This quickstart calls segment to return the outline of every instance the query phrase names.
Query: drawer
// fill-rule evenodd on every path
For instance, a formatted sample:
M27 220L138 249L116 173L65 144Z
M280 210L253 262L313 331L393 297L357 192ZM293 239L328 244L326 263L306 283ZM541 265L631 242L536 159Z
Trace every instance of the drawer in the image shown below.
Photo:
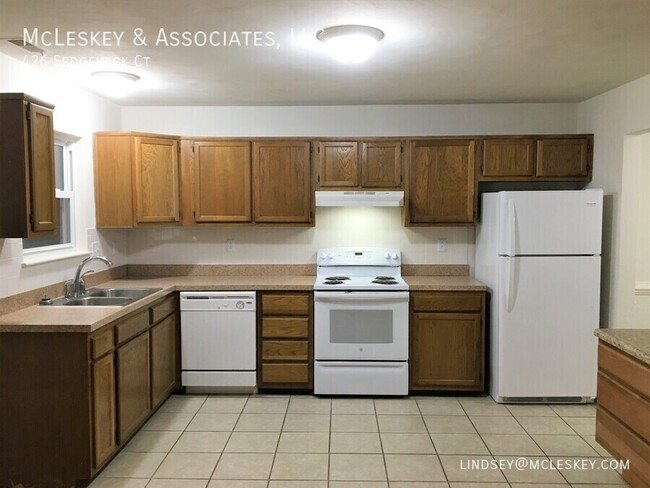
M301 318L273 317L262 317L262 338L308 338L309 320L307 317Z
M292 361L308 361L309 357L309 345L308 341L271 341L265 340L262 344L262 360L269 360Z
M149 308L133 315L130 317L119 323L115 326L117 343L121 344L144 331L149 327Z
M150 323L154 324L165 318L178 310L178 300L176 294L173 294L154 304L150 309L151 317Z
M650 411L650 402L619 384L601 372L598 373L597 394L598 405L607 410L617 418L620 422L629 427L633 432L637 432L639 436L645 439L650 439L650 418L647 413Z
M265 383L302 384L309 384L309 364L274 364L262 363L262 382Z
M90 337L90 353L92 359L97 359L113 349L114 343L114 332L112 326L108 326L102 331Z
M453 312L478 312L482 310L483 297L483 293L445 292L428 293L418 292L412 293L413 311L430 311Z
M308 315L309 311L310 295L306 294L300 294L290 295L284 294L280 295L268 294L262 294L262 314L267 315Z
M632 389L650 398L650 367L646 366L633 358L600 341L598 349L598 365L599 369L607 373L607 375L617 379L626 384Z

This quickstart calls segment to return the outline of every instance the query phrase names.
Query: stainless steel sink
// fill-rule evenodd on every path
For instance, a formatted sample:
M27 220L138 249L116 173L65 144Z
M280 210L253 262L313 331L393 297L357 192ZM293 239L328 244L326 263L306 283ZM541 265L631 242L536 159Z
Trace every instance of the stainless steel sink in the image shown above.
M160 290L162 288L91 288L85 294L90 297L111 297L130 298L134 300L138 300L155 292Z
M58 305L69 306L110 306L123 306L134 302L134 299L126 297L98 297L86 296L75 299L61 299L64 301Z
M54 300L50 306L92 307L121 307L132 303L160 290L162 288L93 288L86 291L84 295L78 298L70 298L62 297Z

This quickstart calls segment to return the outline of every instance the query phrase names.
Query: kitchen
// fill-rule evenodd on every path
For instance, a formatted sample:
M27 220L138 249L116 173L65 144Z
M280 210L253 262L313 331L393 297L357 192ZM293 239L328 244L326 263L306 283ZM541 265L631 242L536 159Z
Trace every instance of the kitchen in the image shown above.
M174 71L151 71L160 77L158 83L142 74L142 90L116 102L70 83L68 76L80 76L74 68L45 71L22 64L24 49L3 42L1 92L23 92L54 105L54 129L71 137L76 245L53 257L40 253L24 253L21 239L1 239L0 257L2 309L14 313L37 302L42 296L15 298L19 294L61 283L73 277L80 261L91 252L105 256L113 262L112 270L101 276L103 268L91 266L100 273L90 285L100 286L126 265L135 277L150 274L185 275L185 286L195 283L193 290L212 272L232 275L210 278L244 291L237 275L245 265L265 265L261 285L293 292L300 283L313 287L317 250L344 247L385 247L401 252L402 275L408 278L418 266L427 266L428 276L458 266L474 277L476 230L475 226L402 226L403 207L315 207L311 226L240 225L140 226L131 229L103 228L97 224L93 161L94 132L129 131L174 135L182 139L219 137L232 139L289 138L326 143L328 139L360 142L374 138L413 140L440 137L593 134L593 175L589 188L604 189L604 227L600 326L614 329L648 327L647 276L647 219L642 218L648 193L642 189L648 144L643 132L648 130L648 71L646 56L634 57L647 43L630 41L623 57L591 72L591 86L578 93L568 79L563 90L520 83L528 93L505 92L506 82L478 84L468 81L463 94L448 84L418 98L419 85L410 85L401 98L394 90L395 79L381 57L382 49L395 49L387 23L386 37L379 42L375 55L365 65L385 72L387 81L377 80L375 91L361 89L344 77L332 86L289 94L275 67L268 67L268 83L255 86L247 76L238 93L227 83L197 85L194 90L173 89ZM608 19L610 31L618 36L648 19L643 3L630 3L630 11ZM566 38L584 59L596 60L605 50L592 33L577 30ZM444 442L480 442L474 428L469 432L433 432L440 442L433 441L440 457L474 453L444 449ZM25 21L25 6L6 4L1 15L14 25L53 28L53 22ZM117 20L116 31L139 26L146 10L131 12L126 6L124 16L133 15L138 21ZM348 22L343 14L304 22L315 28ZM467 413L475 407L468 398L439 397L451 412L468 402ZM384 9L372 15L402 18L409 25L418 25L417 17ZM451 482L469 480L445 470L441 479L434 476L410 481ZM359 481L386 483L386 478L328 477L329 483ZM422 10L423 19L435 14L451 22L453 11L446 8ZM533 23L528 9L512 7L515 20ZM465 28L490 35L483 21L474 19ZM255 29L241 18L227 22L228 29ZM269 51L250 52L262 71ZM378 415L391 415L392 404L376 401ZM288 397L286 406L269 406L269 416L293 409ZM559 22L558 7L548 6L548 22ZM216 51L227 63L235 63L232 51ZM322 55L324 69L335 70L341 67ZM21 34L2 23L3 38ZM271 486L280 486L284 478L266 474ZM506 453L475 447L476 455ZM472 4L475 13L489 14L489 8ZM54 288L51 299L63 295L62 286ZM372 464L378 453L361 452ZM574 21L587 15L575 6ZM268 30L281 30L280 25L269 20ZM295 55L307 60L312 53L296 51ZM285 3L276 16L288 18ZM458 39L477 47L475 37ZM206 53L201 50L191 62L196 64ZM603 13L613 8L610 1L602 4ZM157 17L150 24L156 28L164 22ZM89 29L91 25L78 25L67 30ZM409 481L389 476L392 484ZM304 281L276 276L304 276ZM137 479L154 478L155 470ZM260 12L270 17L270 4ZM187 73L196 73L197 67L186 66ZM493 481L514 481L506 475ZM524 435L518 432L485 435ZM446 410L426 404L437 413ZM74 318L83 324L82 311ZM155 479L149 486L163 486ZM497 50L494 56L510 56ZM497 405L487 409L503 412ZM556 482L568 483L561 475Z

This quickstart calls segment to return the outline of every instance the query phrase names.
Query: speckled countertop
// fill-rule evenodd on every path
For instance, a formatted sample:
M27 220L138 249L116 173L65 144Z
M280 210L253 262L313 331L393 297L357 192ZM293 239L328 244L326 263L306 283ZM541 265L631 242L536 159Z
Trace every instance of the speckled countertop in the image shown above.
M115 280L101 283L100 287L136 287L159 288L162 289L130 305L122 307L45 307L34 305L0 316L0 332L92 332L111 322L155 301L174 291L199 290L211 291L215 290L296 291L312 291L315 279L315 275L281 275L269 274L261 276L248 275L236 276L183 276L132 278ZM467 276L404 276L412 291L482 291L486 289L485 285Z
M594 333L599 339L617 348L650 366L650 329L597 329Z

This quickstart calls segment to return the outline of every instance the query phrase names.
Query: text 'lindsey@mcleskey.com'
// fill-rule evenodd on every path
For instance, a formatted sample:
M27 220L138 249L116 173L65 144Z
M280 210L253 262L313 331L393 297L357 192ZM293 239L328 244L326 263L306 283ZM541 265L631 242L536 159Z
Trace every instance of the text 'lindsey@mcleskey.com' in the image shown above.
M559 458L554 459L517 457L519 458L504 459L464 458L459 461L461 470L515 470L519 471L530 470L572 470L576 471L585 470L612 470L621 471L629 469L629 460L606 459L594 458L584 458L580 459L570 458L565 459Z

